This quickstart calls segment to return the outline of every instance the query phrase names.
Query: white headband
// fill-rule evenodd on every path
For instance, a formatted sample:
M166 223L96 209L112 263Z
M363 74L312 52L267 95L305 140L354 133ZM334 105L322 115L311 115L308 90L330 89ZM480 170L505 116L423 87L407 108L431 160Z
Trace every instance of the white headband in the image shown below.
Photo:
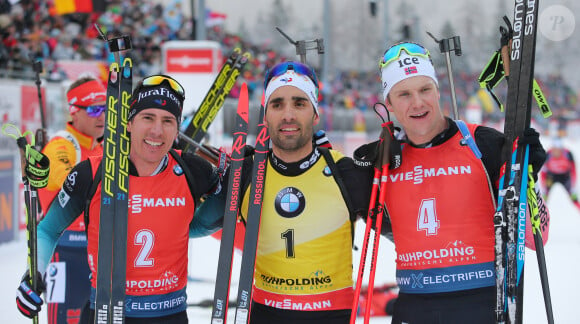
M426 76L432 78L438 86L438 82L434 68L430 60L420 56L412 56L403 51L402 51L399 59L388 64L386 67L382 68L381 75L384 100L386 100L388 94L394 85L403 80L415 76Z
M293 70L287 70L284 74L275 77L271 79L266 88L265 93L265 99L264 101L266 108L270 97L274 91L283 86L293 86L301 90L307 95L311 102L317 115L319 114L318 109L318 93L317 88L313 81L307 76L295 73Z

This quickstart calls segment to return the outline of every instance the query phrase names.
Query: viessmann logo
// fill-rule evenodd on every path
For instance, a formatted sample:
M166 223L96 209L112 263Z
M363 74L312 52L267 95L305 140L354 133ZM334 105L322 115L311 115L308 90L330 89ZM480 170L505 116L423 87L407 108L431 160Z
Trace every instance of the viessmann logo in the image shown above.
M136 194L132 195L129 201L129 205L133 214L137 214L142 212L144 208L148 208L165 207L169 208L174 207L181 207L185 206L186 202L186 197L163 197L165 198L157 197L152 198L148 197L144 197L140 194Z
M414 184L419 184L426 180L425 179L433 177L450 176L459 175L472 174L471 165L459 165L444 167L430 168L426 168L421 165L413 167L413 171L395 173L388 175L388 180L393 183L410 181Z

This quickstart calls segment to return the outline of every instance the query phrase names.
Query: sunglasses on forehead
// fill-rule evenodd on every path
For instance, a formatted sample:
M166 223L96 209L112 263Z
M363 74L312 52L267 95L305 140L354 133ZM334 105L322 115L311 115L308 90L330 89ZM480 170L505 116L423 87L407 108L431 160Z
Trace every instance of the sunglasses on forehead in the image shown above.
M145 78L141 81L138 87L151 87L160 85L165 82L179 95L183 98L185 98L185 93L184 89L179 82L172 78L168 76L162 75L153 75Z
M314 83L318 89L318 80L315 73L313 69L301 63L297 62L285 62L279 64L268 70L265 75L264 86L264 90L273 78L284 74L289 70L293 70L295 73L309 77Z
M403 51L412 56L419 56L430 60L430 53L427 49L420 45L415 43L408 42L404 42L395 45L389 48L384 54L379 64L381 68L385 67L390 63L398 59Z
M106 105L94 105L88 106L72 105L74 106L82 109L86 111L88 116L93 117L95 118L100 116L106 109Z

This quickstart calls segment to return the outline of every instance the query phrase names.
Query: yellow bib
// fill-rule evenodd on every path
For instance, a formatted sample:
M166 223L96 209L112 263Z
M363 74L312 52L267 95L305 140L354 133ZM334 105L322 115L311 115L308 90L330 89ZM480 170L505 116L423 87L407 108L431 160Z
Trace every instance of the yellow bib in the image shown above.
M268 161L256 263L255 282L256 287L272 293L290 295L304 295L324 293L352 287L352 232L348 209L338 186L334 179L324 158L320 157L318 161L305 172L297 176L287 176L280 174ZM241 210L245 219L248 206L249 189L245 194ZM343 156L339 152L331 151L334 159L337 160Z

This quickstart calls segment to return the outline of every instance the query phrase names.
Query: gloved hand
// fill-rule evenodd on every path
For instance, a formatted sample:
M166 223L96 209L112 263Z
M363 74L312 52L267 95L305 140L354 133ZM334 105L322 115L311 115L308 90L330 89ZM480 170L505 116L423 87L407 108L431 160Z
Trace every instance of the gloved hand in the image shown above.
M379 211L377 206L374 206L371 211L371 215L370 219L372 223L371 224L371 228L376 231L376 221L377 217L382 217L381 228L381 235L385 236L386 237L390 240L392 241L392 226L391 221L384 208L382 214L379 215ZM364 217L363 219L365 223L367 222L369 218L368 217Z
M29 318L33 318L35 316L39 313L44 302L40 296L46 289L46 286L42 277L38 271L37 274L37 287L36 291L33 290L30 276L28 270L23 277L21 282L17 289L16 294L16 302L18 310L25 316Z
M244 157L248 157L254 155L255 153L255 148L253 146L246 144L245 147Z
M353 155L353 159L356 165L360 167L373 167L377 158L378 154L378 149L379 141L375 141L370 143L364 144L359 147L354 151Z
M370 143L364 144L359 147L354 151L353 155L353 159L356 166L361 167L373 167L378 158L381 147L380 141L375 141ZM389 169L393 169L397 168L401 165L402 161L402 152L401 145L399 141L395 139L390 139L388 146L383 144L382 148L384 151L386 146L388 149L387 151L389 155L388 159L389 161Z
M324 130L319 130L313 134L313 141L316 146L325 147L332 150L332 146Z
M523 136L519 138L519 145L529 145L529 164L531 164L533 168L533 176L536 183L538 179L538 174L547 157L546 152L543 147L540 141L540 134L536 130L532 128L527 128L524 132Z

